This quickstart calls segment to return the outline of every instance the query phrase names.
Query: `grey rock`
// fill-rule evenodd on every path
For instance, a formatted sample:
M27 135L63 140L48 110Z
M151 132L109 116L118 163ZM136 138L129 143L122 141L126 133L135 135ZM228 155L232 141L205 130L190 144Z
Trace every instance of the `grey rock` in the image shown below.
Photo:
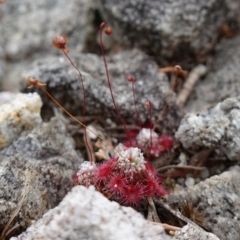
M178 140L182 143L185 148L198 149L196 148L202 147L213 148L218 155L227 157L230 160L239 160L240 148L240 136L239 132L240 128L240 97L236 98L229 98L219 103L215 106L211 108L207 109L194 113L188 113L182 120L178 130L175 135Z
M31 131L25 131L9 146L3 149L0 153L0 232L1 232L20 202L25 191L25 196L22 207L13 222L11 226L15 224L21 226L21 229L25 229L30 225L32 221L39 219L47 210L56 206L71 188L73 185L72 177L82 160L75 151L73 141L67 134L65 125L59 120L54 118L48 123L42 123Z
M142 121L148 118L149 114L145 107L146 101L151 101L152 105L152 119L156 119L160 112L163 108L166 98L170 92L168 80L165 74L159 73L157 64L139 50L134 49L130 51L125 51L110 57L107 60L109 64L109 72L112 83L113 92L117 105L122 116L126 122L137 123L135 115L135 109L131 87L131 83L127 82L127 76L131 75L136 78L135 89L138 110ZM26 86L28 76L34 77L47 84L47 88L52 95L72 113L81 115L81 109L83 105L83 97L80 80L76 70L70 64L64 56L60 58L52 57L37 61L27 70L23 73L22 78L23 85ZM113 116L119 121L114 110L107 82L105 75L105 71L102 58L96 55L90 54L81 54L76 56L71 54L74 62L78 65L82 72L87 99L87 112L93 115L98 114L104 117ZM168 110L161 123L161 130L167 132L173 133L179 124L181 116L181 112L177 108L173 101L169 103ZM49 103L50 101L43 96L43 101ZM172 94L172 99L174 99L174 94Z
M218 33L221 26L228 20L233 18L237 19L240 5L238 0L233 1L215 0L207 1L187 0L177 1L171 0L167 1L163 0L152 0L148 1L138 0L119 1L107 0L99 0L101 12L106 21L114 28L113 34L116 40L125 46L130 47L137 47L154 56L163 63L167 60L172 60L180 64L188 62L190 60L196 60L196 55L207 48Z
M231 39L223 39L216 47L216 52L211 61L211 64L209 64L209 72L204 80L198 82L192 95L186 107L189 110L195 110L201 108L206 105L210 104L214 104L225 99L226 98L239 96L240 92L240 73L238 69L240 64L240 48L239 44L240 40L240 36L237 36Z
M239 238L240 226L239 222L240 216L240 187L239 183L240 179L240 166L235 166L235 167L226 172L225 172L218 176L214 176L198 184L193 187L188 188L187 191L184 191L170 195L168 199L169 203L174 206L178 208L184 203L182 202L188 202L189 205L193 205L198 211L201 217L202 227L206 229L214 234L222 240L238 240ZM202 239L209 239L207 238L199 238Z
M72 190L57 207L51 210L43 216L43 218L28 228L26 232L17 237L11 238L11 240L50 239L62 240L66 239L77 240L81 239L84 240L120 240L124 239L133 240L138 240L142 239L147 240L154 239L163 240L169 240L172 238L166 235L162 227L151 224L145 220L142 216L130 207L121 207L118 203L110 201L101 194L95 191L92 186L88 189L82 186L75 186Z
M56 52L52 46L52 40L56 35L63 34L67 35L69 39L68 47L74 47L75 50L83 48L87 33L91 32L91 21L93 21L92 16L89 12L91 5L91 1L85 0L71 0L67 2L63 0L41 0L33 3L31 0L25 0L21 1L13 0L4 2L4 15L3 22L5 37L7 41L4 50L7 56L12 59L21 59L36 52ZM12 21L14 15L14 21Z
M1 23L3 29L1 41L1 46L0 53L3 59L7 59L7 62L2 62L1 66L4 78L4 87L10 89L15 86L21 72L30 63L35 60L47 55L54 55L58 54L59 50L54 48L52 44L52 40L56 35L65 34L68 38L68 44L69 48L79 52L85 49L90 35L96 32L93 26L94 17L94 6L92 0L71 0L67 1L61 0L41 0L34 2L30 0L24 0L20 1L16 0L11 0L1 4L3 16ZM21 62L15 62L21 60Z
M186 224L181 230L182 231L177 231L175 232L173 240L220 240L217 236L211 233L209 233L202 231L194 226L190 224Z

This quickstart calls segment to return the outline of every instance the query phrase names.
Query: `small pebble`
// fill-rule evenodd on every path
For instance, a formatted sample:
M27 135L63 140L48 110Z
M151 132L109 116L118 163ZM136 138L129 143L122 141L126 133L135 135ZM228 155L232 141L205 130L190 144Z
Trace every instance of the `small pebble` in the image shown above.
M187 177L185 181L186 188L187 187L191 187L195 185L195 181L194 178L190 177Z

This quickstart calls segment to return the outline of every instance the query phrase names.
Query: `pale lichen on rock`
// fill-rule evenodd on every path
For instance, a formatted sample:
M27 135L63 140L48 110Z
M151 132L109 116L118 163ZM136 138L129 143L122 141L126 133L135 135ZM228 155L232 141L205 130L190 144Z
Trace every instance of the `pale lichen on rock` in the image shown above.
M72 190L57 207L51 210L43 216L44 217L30 227L23 233L17 237L11 238L13 240L54 239L66 239L77 240L81 239L102 240L120 240L124 239L133 240L138 240L142 239L147 240L154 239L163 240L169 240L172 238L166 234L161 226L151 224L142 217L141 214L128 207L121 207L118 203L110 201L92 187L88 188L88 189L83 186L75 186Z
M194 226L190 224L186 224L181 230L182 231L176 231L175 236L173 240L193 240L191 239L198 240L220 240L217 236L211 233L206 232L202 231Z
M213 148L218 155L224 156L231 160L238 160L240 152L240 137L239 133L240 129L240 97L236 98L229 98L219 103L215 106L209 109L206 109L199 112L193 113L188 113L183 119L178 130L175 135L178 140L182 143L185 148L197 148L202 147Z
M42 106L42 102L39 95L37 93L21 94L16 94L16 97L10 102L0 106L0 148L4 147L10 144L15 137L19 135L23 131L32 129L41 123L42 121L40 114L40 111Z
M194 186L189 188L185 191L181 191L177 193L170 195L168 199L169 204L176 207L181 206L183 200L187 200L189 202L193 201L195 208L199 210L202 215L202 227L217 236L221 239L225 239L238 240L239 238L240 227L239 222L240 216L239 211L240 213L240 196L239 198L240 187L239 183L240 179L240 166L234 166L227 171L219 175L214 176L206 180L199 183ZM202 236L198 239L211 239L211 238L204 237L204 232L198 236ZM186 232L188 232L189 239L197 239L199 238L194 237L190 237L190 231L185 229ZM189 197L194 197L198 200L194 201ZM181 240L186 238L176 238Z

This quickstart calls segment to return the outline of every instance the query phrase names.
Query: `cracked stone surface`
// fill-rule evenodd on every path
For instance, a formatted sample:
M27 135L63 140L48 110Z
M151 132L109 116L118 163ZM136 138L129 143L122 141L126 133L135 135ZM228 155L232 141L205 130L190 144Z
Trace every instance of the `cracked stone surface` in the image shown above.
M239 5L239 1L209 0L200 1L194 0L185 0L177 1L171 0L167 1L163 0L152 0L148 1L136 0L123 1L111 0L100 0L100 9L103 16L106 20L114 29L113 35L120 44L131 48L135 46L154 56L162 62L166 62L168 58L180 64L185 63L190 59L196 62L196 55L209 46L213 39L218 33L221 26L227 21L231 19L238 19Z
M21 231L29 226L31 222L38 219L48 210L56 206L71 188L73 185L72 177L82 160L77 154L74 149L74 145L73 141L67 134L65 125L58 119L54 118L48 123L42 123L30 131L25 131L7 147L0 151L0 181L1 185L0 190L0 233L15 210L16 210L24 195L23 205L12 224L21 224Z
M217 236L211 233L204 232L190 224L186 224L181 230L182 231L176 231L173 240L208 240L220 240Z
M227 157L227 159L232 160L239 160L240 148L240 135L238 134L240 130L240 98L238 97L236 98L229 98L219 103L215 106L211 108L207 109L194 113L188 113L182 120L178 130L175 135L178 140L182 143L185 148L196 149L202 147L213 148L218 155Z
M240 225L239 223L240 219L240 187L239 183L240 179L240 166L235 166L228 171L216 176L214 176L198 184L193 187L188 188L187 191L183 191L169 196L169 203L177 207L181 206L184 201L192 201L193 196L196 200L197 199L194 203L195 207L199 209L200 213L202 212L204 214L202 224L204 228L213 233L222 240L226 240L230 239L235 240L239 239Z

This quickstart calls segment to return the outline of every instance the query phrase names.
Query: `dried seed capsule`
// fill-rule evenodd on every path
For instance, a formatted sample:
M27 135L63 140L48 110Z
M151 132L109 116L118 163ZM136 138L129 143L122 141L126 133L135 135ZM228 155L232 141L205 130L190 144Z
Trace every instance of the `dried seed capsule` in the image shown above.
M106 33L104 34L111 35L112 33L112 28L111 28L108 26L106 26L104 32Z
M132 76L128 76L127 79L129 82L135 82L135 78Z
M61 49L67 49L66 47L67 39L67 38L64 34L63 36L59 35L55 37L52 41L52 43L56 48Z

